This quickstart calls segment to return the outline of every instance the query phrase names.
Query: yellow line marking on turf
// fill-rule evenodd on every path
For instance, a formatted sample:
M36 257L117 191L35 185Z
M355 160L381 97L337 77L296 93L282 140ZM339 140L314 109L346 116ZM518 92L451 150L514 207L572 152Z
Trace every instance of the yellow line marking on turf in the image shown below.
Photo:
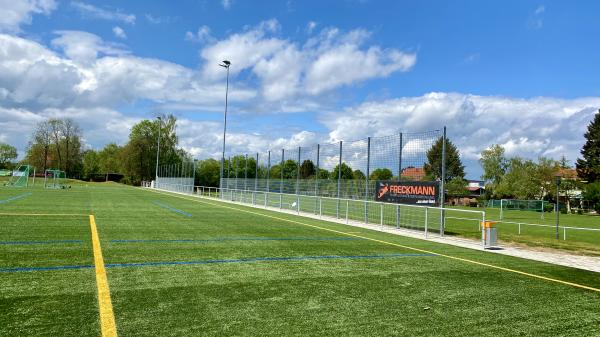
M89 215L85 214L66 214L54 213L56 214L48 213L8 213L0 212L0 215L17 216L73 216L86 217Z
M89 215L92 238L92 242L97 285L98 291L98 299L101 328L102 337L116 337L117 333L115 319L113 311L107 277L101 249L100 242L94 217L93 215Z
M322 227L293 220L278 217L248 210L228 206L218 203L207 202L207 201L196 199L191 199L187 197L162 192L154 191L149 189L150 191L161 194L179 198L190 201L194 201L215 206L239 211L288 222L315 228L336 233L368 240L384 244L403 248L429 254L433 254L451 259L478 265L535 278L558 283L592 291L600 292L600 289L589 286L579 284L552 278L499 266L459 257L449 255L403 245L350 233Z

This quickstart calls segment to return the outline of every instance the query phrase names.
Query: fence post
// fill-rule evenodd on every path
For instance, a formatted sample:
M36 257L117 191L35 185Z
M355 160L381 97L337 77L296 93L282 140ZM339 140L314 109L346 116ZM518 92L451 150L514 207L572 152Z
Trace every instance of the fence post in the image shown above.
M321 220L322 216L322 203L320 195L318 198L319 206L319 217Z
M382 203L380 203L380 223L382 230L383 228L383 212L384 204Z
M316 175L315 192L315 196L317 199L319 195L320 197L319 186L320 164L320 144L317 144L317 158ZM315 204L315 213L316 215L317 204ZM315 199L315 202L318 203L318 201L319 200Z
M286 150L282 149L282 155L280 171L281 171L280 186L280 191L279 195L280 199L280 210L282 207L282 201L283 185L284 175L285 151Z
M371 137L367 137L367 167L365 193L365 223L369 224L368 223L368 205L369 185L370 165L370 155Z
M267 193L270 192L270 177L271 159L271 152L269 149L268 154L268 159L267 176L267 183L266 185L267 189Z
M301 148L299 145L298 150L298 160L297 164L296 185L296 192L295 190L296 195L298 211L297 211L299 214L299 205L300 201L299 196L299 192L300 172L300 168L301 152Z
M563 240L566 240L566 227L563 227Z
M399 204L396 204L396 229L399 229L399 215L400 209Z
M521 232L521 223L519 223L518 226L518 233L520 236Z
M425 224L424 228L425 232L425 238L428 238L428 207L425 207Z
M440 201L440 207L442 208L441 227L441 235L443 236L444 231L445 227L444 211L445 203L445 189L446 167L446 125L443 129L442 148L442 163L441 172Z
M348 221L349 205L349 201L347 198L346 203L346 223L347 225L349 221Z
M440 208L440 217L439 230L439 234L441 238L443 235L444 228L443 227L443 219L444 215L443 210L444 209Z
M248 154L246 154L245 157L245 177L244 186L244 190L247 191L247 181L248 175L247 177L248 171Z
M339 220L340 197L341 183L341 178L342 166L341 168L342 162L342 141L340 141L339 144L339 155L338 172L337 193L337 199L338 197L337 203L336 216Z
M399 155L398 174L398 181L401 181L402 167L402 161L403 143L403 134L404 133L400 132L399 137Z

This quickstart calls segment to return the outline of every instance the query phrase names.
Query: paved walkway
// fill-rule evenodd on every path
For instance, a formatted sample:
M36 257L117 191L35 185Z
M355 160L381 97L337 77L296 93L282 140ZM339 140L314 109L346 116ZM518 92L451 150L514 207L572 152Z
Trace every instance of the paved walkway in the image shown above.
M449 236L440 237L439 235L430 235L426 238L422 231L411 230L402 228L398 229L391 227L372 224L366 224L362 222L352 221L346 222L345 220L332 217L315 215L308 213L298 213L294 211L272 207L254 206L250 204L195 195L194 196L200 198L262 209L291 214L314 219L318 219L342 224L357 227L363 228L424 240L457 246L470 249L483 250L481 241ZM564 266L576 268L600 273L600 257L596 257L575 255L559 252L549 252L510 246L499 246L498 249L486 250L486 252L507 255ZM191 196L190 194L176 192L164 191L167 192Z

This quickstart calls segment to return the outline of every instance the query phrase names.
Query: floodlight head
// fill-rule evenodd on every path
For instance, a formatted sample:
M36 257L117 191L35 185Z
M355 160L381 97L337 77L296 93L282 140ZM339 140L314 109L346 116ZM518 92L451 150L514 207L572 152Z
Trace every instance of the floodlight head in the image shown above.
M226 68L230 68L229 67L231 63L231 62L227 60L223 60L221 64L218 64L221 66Z

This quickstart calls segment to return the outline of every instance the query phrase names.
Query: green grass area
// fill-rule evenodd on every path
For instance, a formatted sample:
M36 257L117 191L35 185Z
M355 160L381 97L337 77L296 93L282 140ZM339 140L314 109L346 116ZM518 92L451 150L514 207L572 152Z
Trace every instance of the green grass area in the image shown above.
M88 214L95 214L119 336L189 336L204 335L287 336L292 335L347 336L508 336L600 336L600 292L512 272L508 269L600 289L600 279L596 273L414 239L354 227L204 199L176 196L114 184L75 184L70 190L49 190L0 187L0 200L10 200L0 205L0 335L100 336L96 285ZM60 267L85 266L79 269L15 270L19 268ZM14 214L64 214L59 216L7 215Z

